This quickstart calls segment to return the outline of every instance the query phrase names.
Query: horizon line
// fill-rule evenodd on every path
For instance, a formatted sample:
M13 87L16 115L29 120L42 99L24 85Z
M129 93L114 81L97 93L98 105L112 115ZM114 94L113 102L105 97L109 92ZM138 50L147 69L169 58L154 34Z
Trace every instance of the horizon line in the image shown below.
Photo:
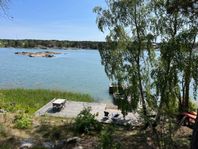
M107 42L104 40L105 41L99 40L101 41L93 40L74 40L60 39L43 39L33 38L35 39L31 38L21 38L17 39L9 38L0 38L0 40L36 40L51 41L69 41L73 42L71 41L80 42Z

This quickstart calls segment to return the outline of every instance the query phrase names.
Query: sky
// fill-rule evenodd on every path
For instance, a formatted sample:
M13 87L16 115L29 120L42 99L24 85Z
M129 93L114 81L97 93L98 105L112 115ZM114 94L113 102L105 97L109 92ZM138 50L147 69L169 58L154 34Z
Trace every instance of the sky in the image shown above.
M101 6L105 7L105 0L9 0L7 5L8 9L6 9L6 14L1 11L0 14L0 38L3 39L44 39L48 40L52 39L61 40L76 40L80 41L84 40L89 41L87 40L94 41L105 41L105 34L99 31L97 27L96 20L96 14L93 13L93 8L96 6Z

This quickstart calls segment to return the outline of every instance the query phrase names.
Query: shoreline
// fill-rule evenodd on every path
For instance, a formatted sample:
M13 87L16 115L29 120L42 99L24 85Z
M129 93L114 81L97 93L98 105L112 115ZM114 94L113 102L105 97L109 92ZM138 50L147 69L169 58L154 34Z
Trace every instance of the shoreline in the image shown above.
M74 92L64 91L51 90L47 89L28 89L17 88L13 89L0 89L0 109L11 112L22 111L26 111L24 112L32 114L36 111L54 98L62 98L73 101L92 102L94 101L94 98L87 94L78 93Z

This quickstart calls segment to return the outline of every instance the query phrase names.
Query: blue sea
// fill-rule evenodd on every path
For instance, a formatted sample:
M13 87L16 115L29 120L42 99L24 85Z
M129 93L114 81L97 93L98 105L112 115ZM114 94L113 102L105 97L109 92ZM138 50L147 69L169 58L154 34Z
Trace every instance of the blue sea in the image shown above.
M36 88L57 90L77 92L88 94L95 98L96 101L101 102L113 102L108 92L109 79L107 77L105 73L104 68L101 64L101 60L100 55L98 50L66 49L68 50L60 49L45 50L41 49L31 49L9 48L0 48L0 88L27 88L36 89ZM20 55L16 55L15 52L39 52L42 51L47 51L60 52L61 54L51 58L35 57L31 57Z

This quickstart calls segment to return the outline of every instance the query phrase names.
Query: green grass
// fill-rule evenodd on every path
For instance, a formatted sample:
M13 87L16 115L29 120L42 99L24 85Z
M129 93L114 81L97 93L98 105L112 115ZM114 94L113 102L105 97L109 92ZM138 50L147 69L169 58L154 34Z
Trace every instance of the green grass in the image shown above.
M47 103L54 98L63 98L68 100L79 101L90 102L94 100L92 97L86 94L75 93L71 92L67 92L51 90L39 89L1 89L0 92L0 109L2 108L9 111L13 112L18 110L22 110L26 112L27 113L33 113L41 107Z

